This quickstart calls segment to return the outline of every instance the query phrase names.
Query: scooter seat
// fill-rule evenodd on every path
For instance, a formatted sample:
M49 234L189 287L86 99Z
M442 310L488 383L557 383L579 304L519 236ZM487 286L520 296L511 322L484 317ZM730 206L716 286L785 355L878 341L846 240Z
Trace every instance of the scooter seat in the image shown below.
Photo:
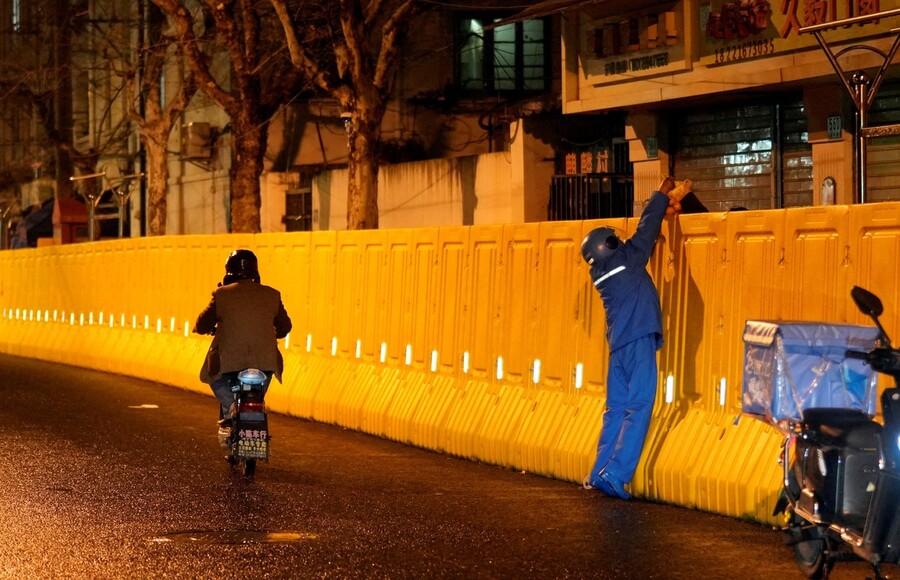
M866 414L861 411L843 408L811 408L804 411L802 421L805 427L835 438L839 438L848 433L857 431L859 427L870 424L877 426Z

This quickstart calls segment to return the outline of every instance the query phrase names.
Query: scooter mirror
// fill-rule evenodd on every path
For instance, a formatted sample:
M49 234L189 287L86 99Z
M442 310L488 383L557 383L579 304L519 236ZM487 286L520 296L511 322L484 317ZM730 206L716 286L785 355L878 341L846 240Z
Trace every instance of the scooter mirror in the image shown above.
M883 312L883 304L877 296L865 289L855 285L851 290L851 296L857 306L861 312L871 317L879 317Z

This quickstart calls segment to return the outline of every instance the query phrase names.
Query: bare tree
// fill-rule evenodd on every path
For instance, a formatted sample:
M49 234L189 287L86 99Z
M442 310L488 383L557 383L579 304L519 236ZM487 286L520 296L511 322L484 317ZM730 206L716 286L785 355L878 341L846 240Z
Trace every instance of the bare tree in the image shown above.
M122 71L127 70L132 50L131 35L137 25L132 4L129 0L92 3L89 10L78 10L67 0L51 0L24 5L21 24L3 39L4 49L8 45L20 49L4 53L2 83L7 92L29 105L23 116L33 112L41 125L43 136L56 152L34 162L46 166L44 159L55 159L58 195L66 195L70 189L69 178L76 174L96 174L105 161L116 160L120 170L134 159L127 147L132 128L127 112L126 83ZM88 197L98 197L104 184L99 178L80 181L78 188Z
M186 60L202 91L222 107L229 116L233 142L231 171L231 230L235 232L260 232L260 177L262 172L269 121L280 106L297 92L296 82L299 77L285 57L281 57L283 42L277 42L272 30L277 23L268 4L262 0L152 0L173 22ZM210 64L213 58L223 52L229 58L230 74L217 77ZM210 26L215 29L216 43L203 42L198 33L203 34Z
M400 52L412 20L423 8L422 0L349 0L290 3L286 0L270 0L278 15L285 33L292 63L316 86L337 100L345 117L348 129L349 150L347 220L349 229L373 229L378 227L378 165L382 123L400 62Z
M147 161L147 234L152 235L164 235L166 231L168 179L168 141L172 130L197 90L196 79L183 64L180 51L175 43L175 39L164 33L165 16L155 4L147 4L144 25L141 30L146 35L139 44L137 53L125 75L128 94L128 113L140 129L140 136L145 148ZM161 83L168 63L168 69L181 73L177 88L166 103L162 102ZM175 47L174 60L170 58Z

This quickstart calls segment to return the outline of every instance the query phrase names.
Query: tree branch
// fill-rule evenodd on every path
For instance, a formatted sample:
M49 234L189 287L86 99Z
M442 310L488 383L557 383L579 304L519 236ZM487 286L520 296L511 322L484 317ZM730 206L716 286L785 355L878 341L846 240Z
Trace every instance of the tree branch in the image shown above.
M365 22L359 0L340 0L340 17L343 34L349 55L348 59L350 70L350 74L357 92L365 91L371 84L374 79L368 53L366 51L366 43Z
M381 14L385 0L372 0L365 9L365 23L366 29L371 29L377 19Z
M396 71L399 65L399 54L406 36L411 19L421 12L421 3L415 0L406 0L392 15L382 28L382 41L373 81L374 85L381 88L387 95L391 95L396 75Z
M273 7L284 30L291 61L295 67L303 71L307 79L311 81L314 85L330 93L336 89L335 84L324 70L320 68L310 52L299 40L297 32L297 27L288 9L284 0L270 0Z
M150 0L156 5L170 18L175 25L180 44L192 72L195 76L198 83L209 96L228 111L239 104L238 100L223 88L210 72L206 56L200 47L198 40L194 32L194 18L185 6L177 0Z

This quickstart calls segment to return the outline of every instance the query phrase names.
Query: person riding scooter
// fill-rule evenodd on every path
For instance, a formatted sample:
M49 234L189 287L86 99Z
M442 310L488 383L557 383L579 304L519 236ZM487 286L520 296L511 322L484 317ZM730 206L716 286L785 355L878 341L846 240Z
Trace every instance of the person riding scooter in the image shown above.
M233 399L231 386L239 371L250 368L259 369L266 373L265 391L273 375L280 381L283 368L283 359L277 345L277 339L284 338L293 326L278 291L260 283L257 258L249 249L234 250L226 261L224 278L212 295L212 299L196 320L193 332L200 334L214 334L213 339L200 372L200 380L209 384L220 405L220 423L228 423L229 409Z

